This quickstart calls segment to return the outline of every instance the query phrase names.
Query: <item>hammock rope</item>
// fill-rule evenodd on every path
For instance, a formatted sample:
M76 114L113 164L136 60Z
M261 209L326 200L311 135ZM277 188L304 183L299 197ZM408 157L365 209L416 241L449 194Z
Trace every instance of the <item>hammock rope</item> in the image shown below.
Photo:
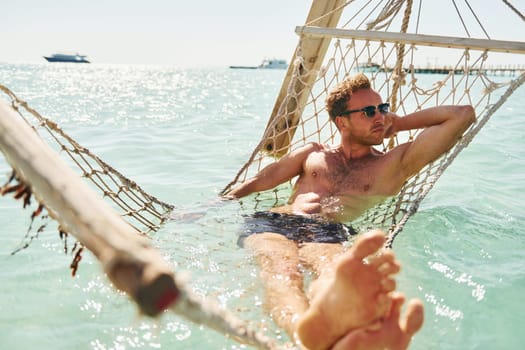
M0 189L2 195L14 193L14 198L23 200L24 208L30 204L32 196L37 200L38 207L32 214L32 220L46 210L49 214L49 218L58 221L60 236L72 234L78 241L72 251L74 257L71 267L74 275L80 261L82 249L87 248L99 259L114 286L131 296L145 315L158 316L165 308L186 319L211 328L241 343L264 349L279 349L284 348L274 340L252 328L246 321L240 319L229 311L219 307L215 301L194 296L186 280L173 274L158 252L151 247L147 235L158 230L174 207L148 194L138 185L124 176L71 138L55 123L43 117L1 84L0 88L11 100L11 107L0 100L0 146L13 170L9 180ZM46 142L42 139L43 129L50 134ZM72 167L67 167L65 159L72 159ZM105 207L106 203L113 204L113 208ZM68 156L59 157L59 151ZM41 225L36 234L46 226ZM55 142L55 150L50 146Z
M79 170L79 175L85 178L101 192L104 196L109 197L122 216L127 218L128 222L139 232L145 235L158 230L173 210L174 206L164 202L146 192L136 183L119 172L85 147L81 145L59 127L57 123L41 115L24 101L19 98L7 87L0 85L0 90L10 97L12 107L22 119L43 137L43 133L49 135L48 139L55 146L55 150L65 154L74 164L74 168Z

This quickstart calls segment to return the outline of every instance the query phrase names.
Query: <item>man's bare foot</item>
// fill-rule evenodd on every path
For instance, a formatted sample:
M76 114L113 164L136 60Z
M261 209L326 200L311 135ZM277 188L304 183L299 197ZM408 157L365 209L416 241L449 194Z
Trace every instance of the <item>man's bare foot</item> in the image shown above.
M355 330L350 332L340 340L333 346L332 350L344 350L348 349L357 350L363 349L364 350L403 350L407 348L413 336L421 327L423 323L423 307L422 302L416 299L412 299L409 303L403 319L400 319L400 315L401 307L404 302L404 297L400 294L393 297L392 307L388 316L372 327Z
M367 326L386 314L390 308L391 300L390 294L395 288L395 282L391 276L401 269L390 250L369 258L368 263L363 260L382 249L385 239L384 234L380 231L372 231L362 235L348 251L344 253L336 260L334 269L320 276L309 307L299 320L297 324L296 332L302 345L310 349L327 349L352 330Z

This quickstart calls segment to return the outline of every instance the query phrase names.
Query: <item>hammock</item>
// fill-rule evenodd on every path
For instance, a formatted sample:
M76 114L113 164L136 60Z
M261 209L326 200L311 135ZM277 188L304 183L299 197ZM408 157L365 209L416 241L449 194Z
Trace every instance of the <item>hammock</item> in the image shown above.
M101 263L105 272L115 287L127 293L136 302L142 314L154 317L159 316L166 308L196 323L206 325L243 343L266 349L280 348L275 341L255 331L228 311L218 307L217 303L196 297L186 283L173 273L160 254L152 246L147 234L159 229L174 207L144 192L138 185L121 174L88 150L80 145L50 120L41 116L4 86L0 85L0 90L6 94L11 101L11 107L0 99L0 148L13 169L12 175L0 189L2 195L13 193L16 199L22 199L24 208L31 205L32 196L37 200L37 207L31 215L31 221L47 212L49 217L57 221L61 237L72 235L78 240L71 266L74 275L81 258L80 254L85 246ZM67 166L57 151L70 160L71 167Z
M484 38L472 38L466 26L469 17L463 18L454 0L452 10L443 17L449 19L458 16L468 37L425 35L419 27L425 19L421 4L417 8L412 0L399 1L314 1L305 26L296 27L300 39L270 118L261 140L234 178L223 190L224 194L272 162L291 151L310 142L334 144L338 132L329 119L324 102L330 90L347 77L362 71L370 78L373 87L390 103L391 110L400 116L429 107L447 104L472 104L476 109L477 121L464 134L456 146L408 180L397 195L368 210L351 224L359 230L381 228L389 232L386 247L391 247L396 236L400 233L408 219L416 212L421 202L445 170L507 99L525 81L525 66L497 64L502 55L513 57L513 62L523 62L525 42L491 40L471 5L467 2L471 21L483 32ZM291 184L274 190L268 195L257 196L261 203L284 204L290 191ZM414 139L421 129L399 133L383 144L382 150L386 151L401 143ZM521 21L525 21L525 17L507 1L503 1L501 10L510 15L518 15ZM439 66L428 63L429 56L448 60L448 64ZM448 5L440 2L439 6L444 8Z
M261 141L234 178L224 189L223 194L279 157L308 142L334 143L337 132L329 120L323 104L328 91L347 76L359 71L366 72L376 90L390 102L393 111L402 114L441 104L473 104L479 120L466 131L461 140L454 148L407 181L397 196L363 214L355 223L359 228L378 227L389 229L389 247L442 173L509 97L525 81L525 67L496 65L498 55L515 56L514 62L519 62L525 52L525 42L491 40L467 1L471 14L484 33L483 39L478 38L425 35L420 33L421 3L416 12L411 0L342 1L338 0L314 0L305 25L296 28L299 42ZM182 282L162 263L162 259L145 238L149 233L157 230L175 208L151 195L71 138L52 121L43 117L8 89L0 85L11 106L0 101L0 148L14 170L13 175L2 188L2 194L13 193L27 205L33 195L39 203L31 217L41 215L44 208L60 225L60 234L71 234L79 240L80 246L72 264L74 272L82 247L89 249L100 260L113 283L132 297L146 315L156 316L166 307L191 320L217 330L241 342L263 348L277 348L276 342L255 332L228 312L215 307L213 302L196 299ZM453 63L446 66L434 67L418 65L437 52L446 52ZM383 145L384 151L418 135L418 130L397 135ZM284 201L289 185L259 197L276 203ZM525 17L509 1L503 1L504 10L524 21ZM76 169L84 181L80 180L70 169ZM466 22L457 11L466 33ZM130 278L129 270L137 272Z

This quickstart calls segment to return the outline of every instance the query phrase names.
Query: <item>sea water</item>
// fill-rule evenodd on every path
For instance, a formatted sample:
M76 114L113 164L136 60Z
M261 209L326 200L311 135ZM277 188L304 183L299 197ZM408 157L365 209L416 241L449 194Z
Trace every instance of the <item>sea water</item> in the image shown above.
M209 298L266 334L283 342L287 340L261 309L263 295L256 267L247 252L236 245L237 235L242 228L242 215L250 210L250 200L217 204L217 195L246 161L262 134L285 72L268 70L233 70L221 67L193 69L151 66L48 64L4 64L0 65L0 81L41 114L55 121L81 144L160 199L176 206L175 217L152 236L152 241L178 274L187 274L188 284L196 294ZM522 86L507 102L445 172L394 243L394 251L404 267L398 278L398 288L410 298L420 298L425 304L425 324L413 341L411 349L521 349L525 343L522 320L525 315L525 175L525 90ZM113 289L93 256L85 252L75 277L71 277L69 266L72 256L63 252L64 245L54 228L45 229L24 250L11 254L30 240L26 236L30 213L8 196L0 199L0 349L240 349L245 347L219 333L168 312L157 321L141 317L125 295ZM1 158L0 175L6 178L10 169Z

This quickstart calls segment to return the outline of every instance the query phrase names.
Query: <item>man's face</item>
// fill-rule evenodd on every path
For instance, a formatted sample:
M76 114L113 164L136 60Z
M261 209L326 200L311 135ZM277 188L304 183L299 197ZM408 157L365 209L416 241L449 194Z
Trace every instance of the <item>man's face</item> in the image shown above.
M383 104L381 97L378 93L371 89L360 90L352 94L351 100L347 103L347 111L352 111L346 117L347 121L345 131L348 136L354 142L360 143L364 145L378 145L382 143L385 135L385 114L388 110L388 105Z

